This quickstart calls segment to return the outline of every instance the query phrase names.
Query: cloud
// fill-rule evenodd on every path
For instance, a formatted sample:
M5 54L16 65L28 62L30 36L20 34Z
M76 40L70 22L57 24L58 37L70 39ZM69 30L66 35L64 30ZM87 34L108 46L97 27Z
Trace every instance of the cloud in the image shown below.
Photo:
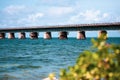
M79 12L79 13L75 15L70 18L69 22L75 23L86 22L86 23L97 22L105 21L105 18L106 20L109 16L109 14L107 13L102 13L98 10L87 10L84 12Z
M13 15L19 13L19 12L24 10L25 8L25 6L21 5L9 5L11 6L7 6L3 11L8 14Z
M27 15L29 16L27 16L19 19L15 22L19 25L23 25L25 26L34 25L38 25L38 24L42 17L43 19L44 15L44 14L40 12L36 13Z
M68 14L74 11L75 10L71 7L51 7L50 9L49 7L48 13L53 16L59 16L63 15Z
M87 11L79 14L79 15L84 17L85 20L90 21L90 20L94 21L98 21L100 19L99 14L100 16L100 11L96 10L98 11L87 10Z
M108 13L104 13L103 16L103 18L109 17L109 14Z
M120 16L117 16L115 20L116 22L120 22Z
M42 13L37 13L29 15L28 16L28 20L32 21L33 22L34 22L40 18L44 16L44 14Z

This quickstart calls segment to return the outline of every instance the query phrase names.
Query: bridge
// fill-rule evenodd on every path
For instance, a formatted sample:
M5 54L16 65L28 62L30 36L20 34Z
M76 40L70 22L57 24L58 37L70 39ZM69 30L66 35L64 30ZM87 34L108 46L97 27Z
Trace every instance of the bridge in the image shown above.
M112 23L99 23L85 24L75 24L61 25L46 26L38 26L24 27L10 28L0 28L0 37L4 36L4 33L11 33L10 35L15 35L12 33L16 32L21 32L22 37L23 36L26 34L23 32L32 32L30 36L33 38L37 37L38 36L37 32L46 32L46 35L50 37L49 38L51 37L51 33L49 32L54 31L61 31L61 33L59 33L63 36L61 37L65 37L65 35L67 35L66 31L80 31L79 34L84 34L83 36L85 37L85 32L83 31L91 31L95 30L95 31L99 30L103 31L103 29L105 33L105 30L120 30L120 22L114 22ZM80 36L82 35L78 35Z

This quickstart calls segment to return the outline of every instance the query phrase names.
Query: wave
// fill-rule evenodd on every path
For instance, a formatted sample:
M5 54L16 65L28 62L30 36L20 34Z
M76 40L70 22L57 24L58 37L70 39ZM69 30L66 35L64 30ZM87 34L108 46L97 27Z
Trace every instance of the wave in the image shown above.
M51 80L48 76L48 78L41 79L44 80ZM58 80L55 76L53 79L54 80Z

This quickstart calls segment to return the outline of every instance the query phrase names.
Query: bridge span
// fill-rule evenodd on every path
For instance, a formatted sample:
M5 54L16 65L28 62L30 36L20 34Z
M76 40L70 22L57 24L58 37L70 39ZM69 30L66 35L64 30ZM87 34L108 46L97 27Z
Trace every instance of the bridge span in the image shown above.
M97 30L101 31L105 30L103 31L108 30L120 30L120 22L114 22L112 23L99 23L85 24L75 24L61 25L46 26L36 26L24 27L20 27L14 28L16 27L12 28L0 28L0 37L4 36L4 33L11 33L10 36L11 34L12 38L14 38L14 34L12 33L17 32L21 32L20 36L21 34L24 38L25 37L25 33L23 32L32 32L30 36L33 38L37 37L38 34L35 32L46 32L45 35L48 36L44 38L49 38L47 37L51 38L51 33L49 32L54 31L61 31L60 35L62 36L60 37L64 37L67 38L67 36L64 36L68 34L65 32L70 31L79 31L79 34L77 35L81 36L81 34L84 34L83 37L85 37L85 33L84 31L97 31Z
M75 24L61 25L46 26L35 26L23 27L11 28L7 27L9 28L0 28L0 32L42 32L47 31L45 32L50 31L91 31L96 30L94 31L99 30L120 30L120 22L114 22L112 23L99 23L85 24Z

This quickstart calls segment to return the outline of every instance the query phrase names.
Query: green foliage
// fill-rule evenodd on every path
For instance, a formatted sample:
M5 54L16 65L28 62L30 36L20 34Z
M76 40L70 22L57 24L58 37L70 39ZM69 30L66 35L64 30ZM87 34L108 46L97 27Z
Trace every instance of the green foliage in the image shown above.
M93 47L92 45L92 50L82 52L79 57L78 57L75 65L73 66L68 67L67 71L66 69L62 69L60 72L60 76L59 80L120 80L120 45L108 44L107 44L105 39L100 38L96 40L92 39Z

